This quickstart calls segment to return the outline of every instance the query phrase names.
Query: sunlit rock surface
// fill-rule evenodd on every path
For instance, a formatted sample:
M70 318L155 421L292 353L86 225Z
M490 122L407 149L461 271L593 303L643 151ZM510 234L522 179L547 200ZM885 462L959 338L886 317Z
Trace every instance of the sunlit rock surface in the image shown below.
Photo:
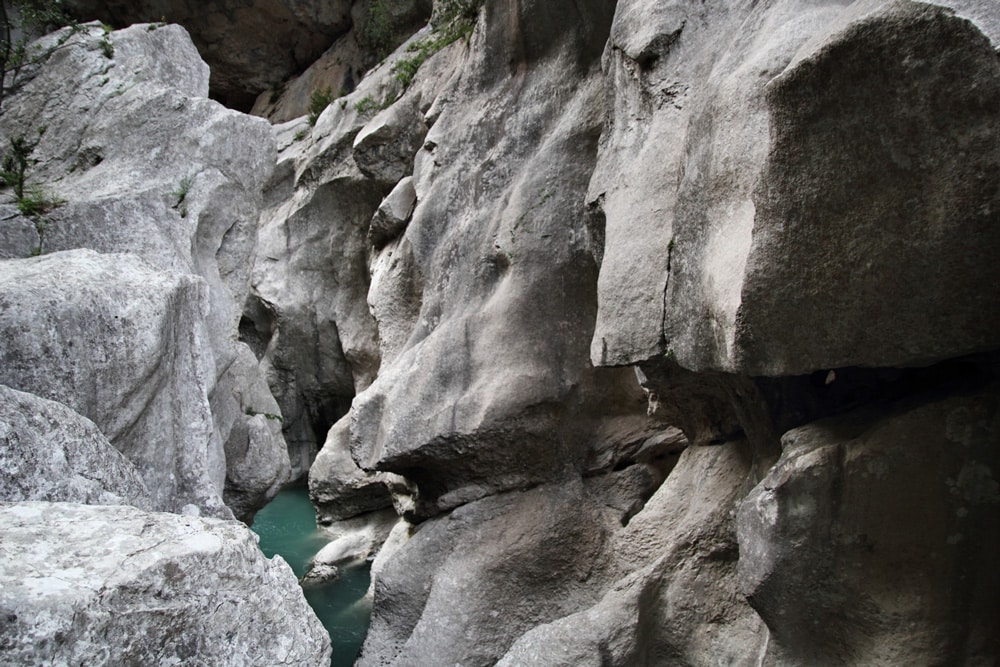
M0 385L0 501L8 502L25 500L60 501L110 505L129 504L146 510L151 506L150 493L137 468L112 446L94 423L62 404Z
M251 428L249 412L281 413L269 394L261 371L247 348L237 341L238 325L249 288L249 273L255 249L262 188L274 169L274 147L267 124L207 100L209 72L184 30L176 26L141 25L105 34L99 26L89 24L73 35L64 30L35 42L30 52L50 55L18 72L5 99L0 124L4 142L22 135L37 140L26 182L62 204L35 218L16 215L0 227L6 258L85 248L104 253L127 253L138 256L162 272L202 284L196 324L198 339L189 343L200 360L193 391L207 392L211 410L207 445L200 436L190 446L206 449L205 472L220 495L229 481L228 496L244 519L287 479L288 462L279 428ZM243 478L236 464L227 471L227 450L234 465L250 447L269 454L255 459L262 470ZM88 386L60 386L59 392L78 393L77 401L93 400ZM96 421L122 419L115 414L102 414ZM96 334L93 344L111 344ZM88 355L82 340L77 354ZM141 330L145 323L137 319L132 325ZM110 51L101 47L102 39L111 45ZM125 348L115 354L132 354Z
M0 612L0 659L6 664L229 664L329 666L329 637L305 601L290 567L280 559L267 560L256 546L255 536L241 523L142 511L128 507L100 507L66 503L0 503Z

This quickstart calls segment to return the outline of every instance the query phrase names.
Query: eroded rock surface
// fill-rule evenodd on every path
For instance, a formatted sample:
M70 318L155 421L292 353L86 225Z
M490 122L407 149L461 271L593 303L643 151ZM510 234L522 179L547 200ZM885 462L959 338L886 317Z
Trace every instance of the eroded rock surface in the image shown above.
M453 25L432 22L320 112L275 126L261 140L279 146L276 169L232 174L230 204L252 217L265 187L257 255L224 242L253 235L211 207L203 172L191 184L186 215L175 198L143 199L202 231L172 237L175 246L220 249L218 278L199 252L147 256L136 241L98 248L142 254L158 271L200 275L213 308L205 330L231 333L237 324L247 347L212 346L217 388L208 390L214 452L225 452L231 491L247 478L246 508L281 479L274 437L280 424L290 447L292 475L311 469L310 489L339 538L317 562L329 567L379 551L373 566L373 620L360 665L734 665L990 664L998 659L1000 529L997 525L997 232L1000 9L980 0L743 0L725 3L666 3L653 0L480 2L436 2L435 17L452 11ZM261 113L290 114L316 80L346 81L348 62L362 52L359 17L373 5L355 4L354 29L310 75L260 103ZM38 174L106 188L108 180L73 180L104 165L91 150L73 175L40 163ZM22 244L40 229L6 208L3 235ZM177 75L204 91L202 71ZM232 116L249 137L262 129ZM268 159L231 150L227 160ZM187 101L195 117L210 107Z
M1000 491L998 449L1000 438L1000 398L995 388L922 404L898 406L887 414L866 410L809 424L784 434L782 458L742 502L739 512L739 587L770 628L771 640L764 660L769 664L907 664L911 662L985 664L995 658L997 607L986 560L1000 549Z
M590 357L599 364L635 363L666 354L690 370L715 369L758 375L794 375L823 368L924 364L996 347L997 306L994 226L997 208L996 111L1000 102L1000 71L989 32L997 13L978 3L951 3L959 9L918 2L736 3L713 9L629 0L619 3L605 62L612 97L609 122L588 196L606 220L604 254L598 286L599 312Z
M0 385L0 501L11 502L23 500L113 505L126 504L145 509L150 508L150 492L135 466L111 445L95 424L64 405Z
M103 255L90 250L74 250L28 259L0 262L0 383L65 404L98 425L103 435L134 464L152 493L155 509L177 511L190 504L214 516L231 516L220 499L221 487L214 484L209 471L212 441L212 416L209 408L207 379L211 376L211 357L206 351L203 319L207 305L205 282L191 275L162 273L132 254Z
M232 470L229 494L235 505L258 506L287 479L288 462L279 430L253 427L248 410L281 415L268 396L262 373L246 347L236 341L238 323L247 295L263 186L274 169L273 141L266 123L229 110L208 99L209 71L180 26L137 26L106 34L99 26L85 26L75 35L62 31L35 42L31 52L49 55L19 72L4 103L0 129L5 141L21 136L37 139L26 182L62 204L36 217L16 216L1 227L7 258L80 248L137 255L161 272L202 282L197 324L182 323L198 334L190 343L199 358L194 392L206 392L211 408L205 471L220 494L227 481L227 449L238 455L252 448L274 453L267 460L256 458L261 468L252 484ZM63 391L87 391L79 386L59 388ZM121 419L115 415L103 415L95 421ZM206 447L199 435L192 447ZM81 345L76 352L83 358L89 353ZM98 333L94 345L107 344ZM149 336L160 335L154 324ZM89 393L76 400L93 400ZM132 321L139 330L144 322Z
M129 507L99 507L73 503L0 503L0 583L0 659L7 664L237 664L322 666L330 664L329 636L305 601L290 567L279 558L267 560L256 546L255 536L243 525L233 522L140 511Z

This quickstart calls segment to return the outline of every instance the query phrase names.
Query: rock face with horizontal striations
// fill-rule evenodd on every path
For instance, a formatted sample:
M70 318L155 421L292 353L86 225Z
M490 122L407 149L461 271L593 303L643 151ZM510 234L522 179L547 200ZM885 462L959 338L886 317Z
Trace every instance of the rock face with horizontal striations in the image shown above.
M0 660L6 664L229 664L329 666L330 648L328 635L305 602L291 568L279 558L267 560L257 547L254 534L237 522L144 512L131 507L98 507L74 503L30 503L0 504L0 528L4 537L0 555Z

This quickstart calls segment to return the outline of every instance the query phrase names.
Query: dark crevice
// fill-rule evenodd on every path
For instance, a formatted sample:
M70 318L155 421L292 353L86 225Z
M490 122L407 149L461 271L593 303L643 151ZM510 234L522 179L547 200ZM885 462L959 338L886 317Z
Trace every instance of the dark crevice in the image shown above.
M240 341L248 345L258 360L262 359L272 338L277 325L277 320L272 306L256 295L252 294L246 300L238 329Z
M925 367L903 368L875 368L847 367L817 371L807 375L780 377L750 377L710 371L696 373L682 368L669 358L641 365L645 377L643 385L650 393L650 404L658 418L677 425L694 445L714 445L745 438L752 444L760 464L767 466L780 452L779 437L787 431L811 422L873 404L920 403L979 390L1000 377L1000 352L987 352L949 360Z

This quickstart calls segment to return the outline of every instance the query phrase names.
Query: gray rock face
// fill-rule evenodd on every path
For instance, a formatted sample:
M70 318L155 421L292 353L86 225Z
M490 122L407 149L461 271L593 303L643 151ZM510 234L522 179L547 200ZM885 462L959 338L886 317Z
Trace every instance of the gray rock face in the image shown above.
M498 664L508 667L524 665L553 666L587 665L650 666L675 663L755 665L762 641L761 622L742 598L733 594L738 571L734 511L751 475L747 443L733 443L724 446L687 448L668 479L628 525L615 531L600 558L608 564L605 571L585 583L602 597L572 614L537 626L516 640Z
M691 3L526 0L471 4L472 34L428 55L440 33L428 26L317 117L268 129L192 96L207 90L204 67L179 65L172 93L154 76L111 96L99 84L120 86L118 52L151 53L179 36L173 29L123 31L108 64L91 33L50 59L86 82L63 96L76 115L60 120L39 90L47 69L30 69L2 127L30 128L35 107L75 144L44 137L34 177L65 188L70 200L42 226L5 212L4 238L23 245L44 232L43 251L87 245L144 256L146 272L126 271L96 296L72 279L47 287L33 260L14 261L20 281L102 314L131 299L134 275L200 289L200 311L176 288L177 329L208 339L185 387L197 386L205 479L246 515L285 478L279 426L290 444L292 475L310 468L310 489L339 537L316 562L327 567L380 550L373 569L373 620L360 665L822 665L995 663L1000 594L992 568L1000 553L997 471L997 223L1000 9L983 1L779 0ZM142 148L171 158L188 152L199 166L183 198L168 195L188 172L112 152L114 121L88 122L87 107L150 115ZM22 340L49 344L11 358L43 359L64 354L59 326L41 326ZM120 326L100 315L87 337L112 340ZM250 251L260 188L265 187L259 251ZM428 56L408 85L397 75L417 53ZM110 167L125 159L140 181ZM355 31L369 5L355 5ZM187 357L168 345L170 364ZM64 166L83 147L76 171ZM272 172L271 141L281 146Z
M211 358L206 354L204 316L207 305L205 283L194 276L160 272L133 255L102 255L89 250L75 250L29 259L0 262L0 383L65 404L96 424L107 439L135 465L153 495L155 509L178 511L189 503L212 515L230 516L209 473L213 426L208 400L207 378L211 377Z
M302 70L325 51L335 39L351 27L351 2L343 0L333 2L273 0L258 0L252 3L229 1L208 4L183 0L144 0L140 2L125 2L117 0L72 0L63 4L85 20L97 19L120 27L135 23L154 23L158 21L181 24L189 31L202 56L212 66L212 87L216 96L230 106L248 110L259 92L280 82L287 77Z
M419 95L428 132L412 166L417 205L392 257L395 267L377 261L378 279L368 294L381 326L400 311L412 329L386 327L393 360L381 366L377 380L354 400L351 432L353 457L363 467L406 475L419 489L413 512L423 517L488 494L553 479L582 459L588 443L583 424L607 409L594 403L596 378L585 357L592 317L594 271L582 201L600 125L596 50L583 45L610 22L610 6L599 2L577 7L588 19L565 28L509 6L486 7L467 53L457 49L433 56L425 74L394 107L412 108L409 96ZM525 51L511 52L507 25L523 32ZM501 70L515 73L510 87L496 83ZM405 289L391 299L392 284ZM375 117L372 127L382 127L383 117Z
M948 663L987 664L997 657L995 628L1000 620L991 560L1000 550L1000 489L997 444L1000 440L1000 399L995 389L898 409L886 415L871 409L815 423L785 433L781 459L743 501L739 511L739 587L771 630L764 664L875 664Z
M512 639L539 621L557 618L578 604L593 601L581 583L603 566L600 556L606 537L596 506L586 500L580 484L498 495L467 504L445 517L426 521L384 564L374 582L374 607L372 624L358 665L427 664L494 665Z
M380 205L372 219L368 235L368 239L375 248L381 248L401 233L409 220L416 203L416 194L412 181L412 177L408 176L401 179L386 198Z
M614 98L589 196L606 218L606 240L598 285L599 310L590 356L598 364L624 364L669 354L685 368L739 371L757 375L791 375L829 367L921 364L995 347L996 295L995 236L985 231L995 224L997 170L995 112L1000 86L994 44L983 32L996 18L996 8L952 11L914 2L736 3L702 16L693 8L632 0L619 4L606 59L607 76Z
M163 664L330 665L329 636L305 602L291 569L281 559L267 560L257 548L253 534L239 523L145 512L129 507L101 507L62 503L0 503L0 528L4 541L0 553L0 662L22 665L63 664L113 665L118 664Z
M206 473L221 492L227 480L226 449L245 450L249 447L248 408L280 415L278 408L247 404L243 397L260 394L263 375L235 339L242 308L247 296L263 185L273 170L273 141L266 123L228 110L207 99L209 72L181 27L138 26L107 34L94 25L71 37L40 64L24 69L4 104L0 132L5 137L35 136L39 128L46 128L34 152L27 182L66 202L36 220L17 219L27 234L5 236L7 258L86 247L104 253L125 252L140 256L160 271L197 276L207 285L200 311L199 353L205 362L198 385L207 391L212 410ZM229 495L267 497L289 464L280 454L268 462L269 471L260 470L257 488L238 481ZM41 39L34 48L44 52L65 34L61 33ZM109 58L99 46L104 38L114 47ZM273 441L263 448L276 451L282 448Z
M145 509L150 507L150 493L137 469L110 444L94 423L61 404L0 385L0 501L9 502L27 500L111 505L126 504Z
M283 419L279 407L259 370L257 359L246 345L239 345L236 358L219 381L219 385L235 387L233 392L216 392L211 408L217 420L222 414L233 426L224 445L226 464L226 483L223 497L238 519L250 525L256 510L264 506L291 479L291 470L287 448L282 432Z
M361 470L350 457L350 418L345 416L332 427L323 446L309 472L309 496L317 511L317 520L321 524L352 518L370 512L391 507L392 501L384 476Z
M291 454L293 477L306 474L328 429L346 413L356 392L369 384L380 364L375 324L366 304L368 285L366 234L372 215L384 193L361 174L353 160L338 161L336 156L349 157L354 133L360 129L359 121L345 121L349 128L326 135L324 145L294 142L283 150L269 193L269 203L262 214L258 254L252 277L255 307L246 316L268 335L262 347L271 386L284 418L284 434ZM314 175L309 169L322 170L330 163L331 174ZM317 134L326 126L317 126Z
M428 130L412 164L413 214L394 214L385 245L371 252L368 301L378 327L381 361L375 381L352 402L351 455L366 470L391 472L395 506L415 525L394 531L375 564L373 621L361 664L577 665L854 664L990 659L999 651L974 622L941 620L962 603L942 602L937 628L894 657L869 646L876 625L889 646L908 641L907 618L868 604L850 555L827 536L827 523L865 521L850 498L839 496L812 513L808 489L823 484L822 499L865 480L831 454L820 470L778 462L782 432L828 427L816 419L867 404L878 414L896 394L927 402L909 382L918 378L944 393L969 390L944 381L942 368L915 375L892 367L921 366L996 348L995 210L996 8L982 3L926 3L774 0L703 5L622 0L613 13L603 3L487 3L467 45L432 57L396 105L419 110ZM941 571L966 573L981 586L973 605L988 626L996 616L994 577L955 551L942 556ZM969 450L961 450L948 474L988 493L994 470ZM784 519L753 518L744 497L771 492L789 486ZM354 153L363 175L391 187L399 155ZM963 378L995 377L995 358L985 353L955 372ZM296 173L334 175L342 148ZM977 518L973 532L993 555L998 527ZM356 135L353 146L387 125L392 106ZM326 111L316 129L349 123L350 110ZM638 374L594 371L594 366L642 365ZM922 541L907 556L934 560L939 553ZM573 582L553 572L575 572L580 558L595 564ZM842 620L806 633L804 624L843 613ZM572 10L590 18L571 28L557 18ZM649 402L649 418L633 403L640 383ZM924 422L931 432L950 420L940 410ZM991 412L975 408L992 443ZM871 535L899 543L872 518ZM921 511L947 513L938 494ZM798 561L793 545L813 543L809 557ZM915 436L915 429L889 436L899 446ZM555 518L551 525L536 514L540 504ZM575 512L559 522L564 500ZM793 508L811 518L799 528ZM819 575L808 567L834 559ZM595 66L606 39L600 78Z

